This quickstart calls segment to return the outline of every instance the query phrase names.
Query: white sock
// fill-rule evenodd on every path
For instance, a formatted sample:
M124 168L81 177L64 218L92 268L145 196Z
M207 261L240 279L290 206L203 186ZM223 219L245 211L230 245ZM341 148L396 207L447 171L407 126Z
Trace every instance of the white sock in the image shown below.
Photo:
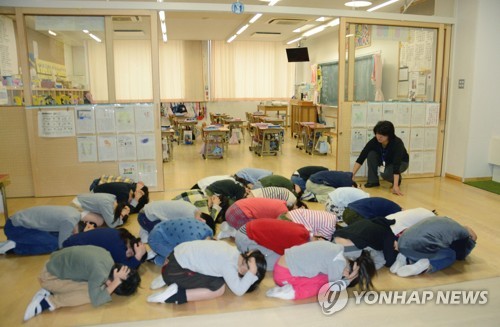
M428 259L424 258L419 260L415 263L410 265L406 265L401 267L397 270L397 275L401 277L407 277L417 275L425 271L430 267L430 263Z
M164 287L166 284L163 279L163 276L161 275L159 275L152 281L150 285L150 289L155 290Z
M286 300L293 300L295 297L295 291L292 286L293 285L287 284L285 286L279 287L280 286L271 289L265 294L269 297L273 297Z
M399 253L396 258L395 262L393 264L390 268L390 272L395 274L398 270L400 268L406 265L406 258L403 254Z
M175 284L172 284L163 291L155 293L151 295L147 298L147 302L158 303L165 303L166 300L177 293L178 289L178 285L174 283Z

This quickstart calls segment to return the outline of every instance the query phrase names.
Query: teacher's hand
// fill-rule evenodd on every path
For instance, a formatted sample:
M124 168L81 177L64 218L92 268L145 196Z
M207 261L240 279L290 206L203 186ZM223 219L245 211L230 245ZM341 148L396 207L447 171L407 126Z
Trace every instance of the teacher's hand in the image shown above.
M400 189L398 185L394 185L392 188L392 193L400 196L403 196L403 194Z

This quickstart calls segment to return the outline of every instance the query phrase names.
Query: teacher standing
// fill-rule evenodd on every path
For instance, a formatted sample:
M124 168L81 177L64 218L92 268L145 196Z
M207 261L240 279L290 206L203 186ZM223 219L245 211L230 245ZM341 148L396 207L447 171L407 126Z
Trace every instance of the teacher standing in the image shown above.
M399 187L402 180L401 173L407 170L409 163L409 156L402 140L395 135L395 128L391 121L379 121L375 126L373 130L375 135L364 147L356 161L353 168L353 179L359 169L365 160L367 160L368 170L368 179L365 185L368 188L380 186L379 182L378 171L380 170L381 178L392 183L392 193L399 195L403 195Z

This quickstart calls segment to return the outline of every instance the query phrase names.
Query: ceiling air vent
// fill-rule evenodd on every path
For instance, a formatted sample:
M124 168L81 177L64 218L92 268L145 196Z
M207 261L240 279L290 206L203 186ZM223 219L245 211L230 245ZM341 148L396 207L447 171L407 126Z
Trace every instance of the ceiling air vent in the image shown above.
M297 19L289 18L276 18L268 21L268 24L283 25L294 25L301 24L306 22L308 21L304 19L300 19L296 18Z
M144 31L140 30L114 30L114 32L116 36L125 37L142 37L145 35Z
M113 16L112 19L113 22L139 22L141 21L141 17L139 16Z
M251 34L252 39L253 38L269 38L279 36L282 34L278 32L255 32Z

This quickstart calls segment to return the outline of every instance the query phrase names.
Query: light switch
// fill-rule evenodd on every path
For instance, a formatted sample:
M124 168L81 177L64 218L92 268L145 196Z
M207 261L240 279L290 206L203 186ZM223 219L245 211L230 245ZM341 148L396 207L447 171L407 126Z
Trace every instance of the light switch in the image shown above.
M464 89L465 87L465 79L459 79L458 82L458 88L460 89Z

